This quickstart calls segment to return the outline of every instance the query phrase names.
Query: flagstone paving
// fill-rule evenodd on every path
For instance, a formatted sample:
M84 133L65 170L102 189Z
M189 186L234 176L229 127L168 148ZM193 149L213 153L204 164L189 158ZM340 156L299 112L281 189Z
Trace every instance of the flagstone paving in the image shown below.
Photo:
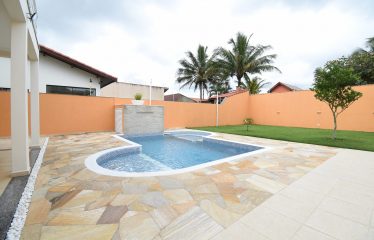
M105 149L126 145L128 144L113 137L111 133L90 133L82 134L50 137L48 145L36 183L29 211L21 239L164 239L209 239L238 222L241 218L266 200L328 159L336 154L334 148L223 134L218 134L217 138L227 139L261 145L270 146L271 150L250 156L243 159L217 165L186 173L168 176L131 178L103 176L90 171L85 167L84 162L89 155Z

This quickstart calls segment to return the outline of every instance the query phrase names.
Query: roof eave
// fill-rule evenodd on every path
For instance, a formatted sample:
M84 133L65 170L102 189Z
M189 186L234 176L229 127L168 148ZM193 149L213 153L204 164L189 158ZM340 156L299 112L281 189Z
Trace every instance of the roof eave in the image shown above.
M101 71L87 65L69 57L52 49L46 47L41 45L39 45L40 49L40 53L54 58L65 63L71 65L69 66L75 67L101 78L101 80L102 80L100 84L101 88L104 87L113 82L117 82L117 77L115 77Z

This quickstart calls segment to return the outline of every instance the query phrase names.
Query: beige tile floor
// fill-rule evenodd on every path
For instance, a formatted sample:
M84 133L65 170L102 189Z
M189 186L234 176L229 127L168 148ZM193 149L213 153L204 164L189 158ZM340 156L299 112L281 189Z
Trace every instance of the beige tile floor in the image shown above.
M11 164L11 153L10 148L11 142L9 138L0 138L0 195L2 194L10 180Z
M11 164L11 160L10 162L11 156L11 151L9 150L0 150L0 195L2 194L10 180Z
M315 221L308 219L311 212L321 200L321 195L330 190L326 188L335 186L336 182L318 176L316 182L306 174L335 155L338 150L333 148L224 134L218 134L218 138L228 139L250 143L271 146L272 150L247 157L243 159L221 164L191 172L169 176L132 178L101 176L85 168L84 161L90 154L109 148L126 144L111 136L112 133L93 133L51 137L45 155L36 183L26 223L22 233L22 239L208 239L216 237L221 239L240 238L252 236L252 239L289 239L296 234L319 234L326 235L323 228L315 233ZM337 188L335 195L344 196L345 192ZM300 230L300 221L311 221ZM297 186L304 183L307 188ZM315 215L317 220L321 215ZM363 197L360 201L368 200Z
M273 240L280 239L303 240L374 240L374 153L370 152L342 149L338 149L336 155L274 195L252 211L247 214L228 228L216 235L213 240L228 239L233 235L237 239L250 239L246 236L254 236L254 239ZM238 232L248 232L248 235L242 235Z

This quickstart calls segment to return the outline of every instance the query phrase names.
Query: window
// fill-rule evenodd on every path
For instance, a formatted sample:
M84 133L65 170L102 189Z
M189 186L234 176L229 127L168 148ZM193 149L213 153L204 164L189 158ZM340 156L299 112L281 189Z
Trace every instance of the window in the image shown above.
M51 85L47 85L47 87L46 92L48 93L67 94L72 95L91 96L96 96L96 89L94 88L87 88L77 87L61 86Z
M0 87L0 91L10 91L10 88L6 88Z

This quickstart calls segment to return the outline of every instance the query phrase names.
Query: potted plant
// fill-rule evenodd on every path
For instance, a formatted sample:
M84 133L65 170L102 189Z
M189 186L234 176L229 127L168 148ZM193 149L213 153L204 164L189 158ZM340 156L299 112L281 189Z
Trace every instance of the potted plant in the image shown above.
M142 94L140 93L136 93L134 96L134 100L132 100L132 104L135 105L142 105L144 104L144 100L140 100L142 99Z

